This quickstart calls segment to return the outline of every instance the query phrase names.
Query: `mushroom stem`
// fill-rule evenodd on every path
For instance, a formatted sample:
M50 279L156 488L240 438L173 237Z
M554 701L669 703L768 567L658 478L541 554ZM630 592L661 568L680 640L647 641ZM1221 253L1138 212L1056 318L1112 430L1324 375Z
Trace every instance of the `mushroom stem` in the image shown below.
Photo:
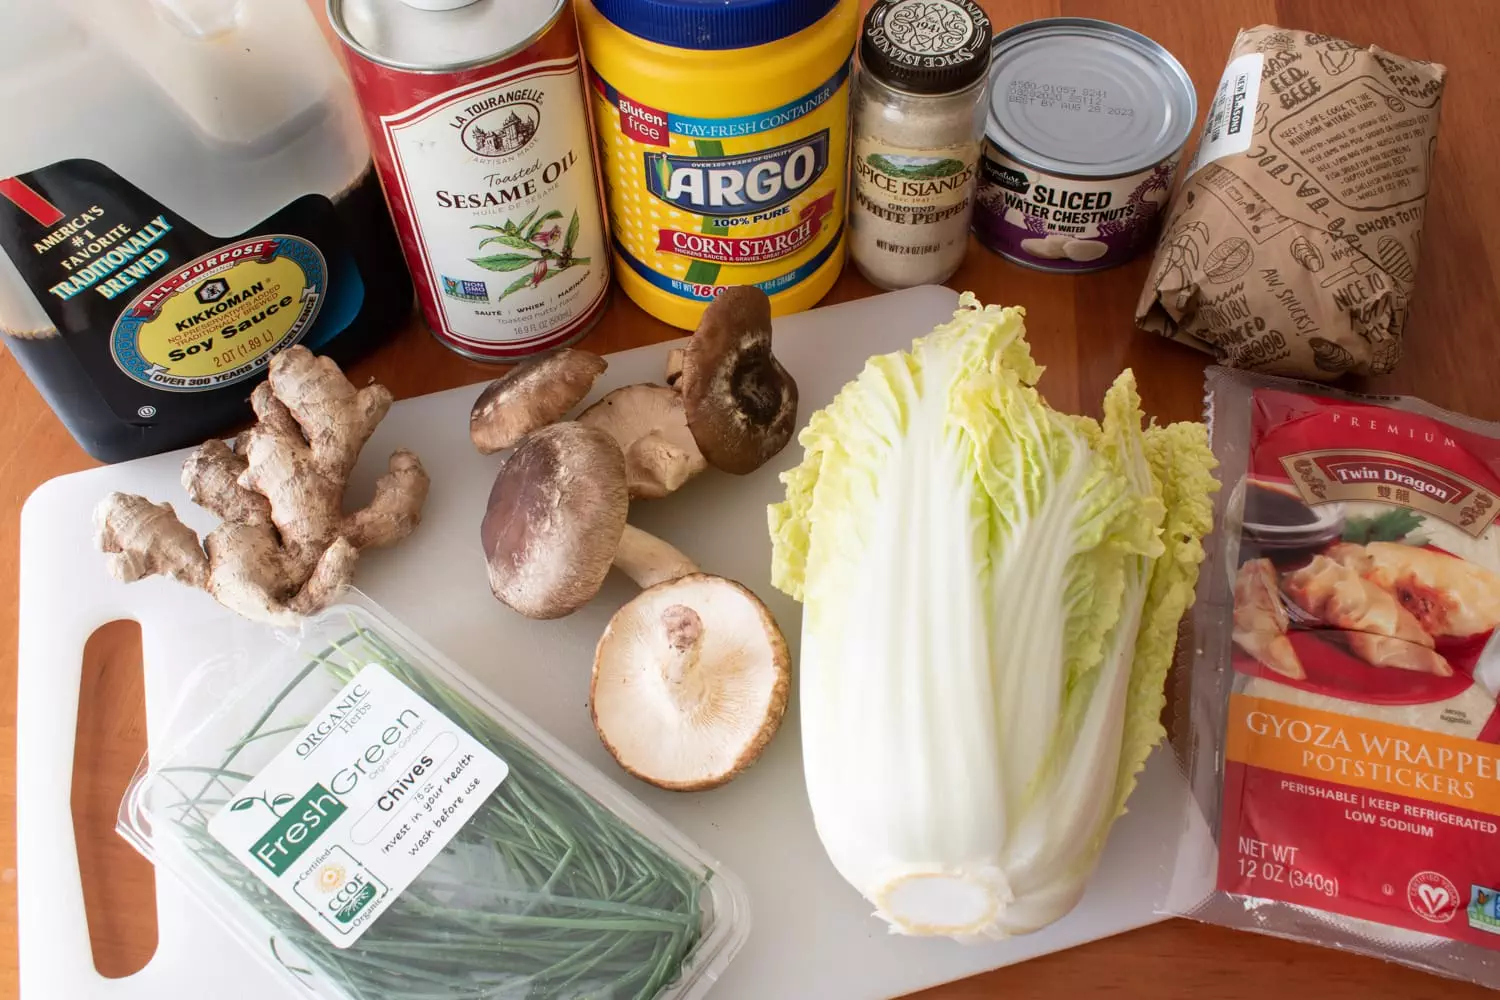
M667 650L661 661L660 671L669 696L680 712L694 719L707 694L707 688L699 662L703 641L704 624L695 609L679 604L665 608L660 620L665 635Z
M613 564L643 589L698 572L697 566L685 555L674 547L658 538L627 524L617 547Z

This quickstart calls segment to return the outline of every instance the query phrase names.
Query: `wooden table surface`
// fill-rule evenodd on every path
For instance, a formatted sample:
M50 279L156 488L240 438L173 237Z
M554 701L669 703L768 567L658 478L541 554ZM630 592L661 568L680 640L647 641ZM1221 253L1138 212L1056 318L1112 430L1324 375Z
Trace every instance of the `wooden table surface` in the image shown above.
M1402 367L1376 384L1381 390L1406 392L1481 417L1500 420L1500 392L1495 389L1500 253L1500 132L1494 128L1495 65L1500 56L1500 23L1493 0L982 0L999 29L1033 18L1061 15L1107 18L1148 33L1179 57L1197 84L1202 108L1213 91L1237 28L1266 23L1321 32L1447 64L1449 72L1419 280ZM1334 951L1180 921L1170 922L933 990L923 1000L1107 996L1262 1000L1276 996L1461 1000L1486 996L1480 989ZM1042 387L1055 407L1095 411L1105 385L1127 364L1136 370L1148 411L1166 419L1191 419L1200 413L1204 356L1133 330L1131 316L1148 262L1089 276L1053 276L1015 267L975 245L952 286L976 291L983 301L1025 304L1034 352L1048 368ZM116 624L96 635L87 654L73 803L98 969L105 975L126 975L147 961L155 942L150 868L114 835L113 823L119 797L144 747L138 647L132 626ZM0 483L0 645L0 872L0 996L16 996L14 829L14 693L19 509L26 496L42 481L91 466L7 354L0 357ZM437 344L415 317L402 333L353 370L355 380L376 377L402 398L495 377L497 370L465 361ZM606 317L581 345L603 354L677 336L617 293ZM850 269L826 301L853 299L875 291Z

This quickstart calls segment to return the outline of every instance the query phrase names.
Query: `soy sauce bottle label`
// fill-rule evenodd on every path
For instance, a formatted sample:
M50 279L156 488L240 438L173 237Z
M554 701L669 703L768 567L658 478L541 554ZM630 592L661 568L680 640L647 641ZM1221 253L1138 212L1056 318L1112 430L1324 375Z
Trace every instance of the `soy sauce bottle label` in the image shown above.
M269 235L238 241L176 268L163 280L138 295L118 317L109 340L114 361L129 376L146 385L174 391L194 391L238 382L261 372L275 352L299 341L321 310L327 283L324 256L314 245L293 235Z
M239 384L262 373L276 352L299 342L318 350L351 324L364 306L365 286L332 201L318 193L301 196L246 233L218 236L206 233L99 162L75 158L0 180L0 243L110 410L131 424L197 423L209 394L244 400L249 391Z

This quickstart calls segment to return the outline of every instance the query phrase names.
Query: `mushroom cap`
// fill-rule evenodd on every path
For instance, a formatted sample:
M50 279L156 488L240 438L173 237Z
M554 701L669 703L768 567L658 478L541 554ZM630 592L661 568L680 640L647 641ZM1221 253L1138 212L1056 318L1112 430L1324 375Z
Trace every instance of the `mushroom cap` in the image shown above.
M790 684L789 656L785 640L767 608L754 594L736 582L706 574L692 574L645 589L613 616L597 646L591 685L591 714L601 741L625 770L648 783L670 790L697 791L722 785L753 763L777 731L785 711Z
M603 432L571 421L544 427L528 435L504 463L495 478L481 526L481 539L492 590L497 599L527 617L542 619L563 617L589 601L600 589L608 572L625 526L628 506L623 455L613 439Z
M688 427L682 399L675 390L661 385L641 383L623 387L610 392L578 416L577 422L602 430L611 435L625 453L627 484L631 498L659 498L668 495L705 468L707 464Z
M513 446L530 432L559 420L587 395L597 377L605 371L608 362L589 351L565 348L520 363L504 376L490 383L475 401L470 416L470 438L481 454L489 454Z
M681 376L676 385L682 394L688 425L706 460L718 469L737 474L749 474L778 453L792 437L796 422L798 396L796 382L773 355L770 301L764 292L753 286L732 286L724 290L706 310L685 351Z

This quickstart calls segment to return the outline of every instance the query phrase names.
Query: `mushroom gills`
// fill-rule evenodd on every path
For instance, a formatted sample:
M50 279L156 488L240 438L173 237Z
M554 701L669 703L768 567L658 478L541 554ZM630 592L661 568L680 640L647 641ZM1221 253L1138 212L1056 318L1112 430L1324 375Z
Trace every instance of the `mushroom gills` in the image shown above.
M730 392L740 412L748 423L757 428L770 428L782 413L784 397L781 387L783 378L789 377L771 353L770 345L769 341L762 343L750 343L736 360L730 375Z
M604 744L625 770L652 784L672 790L701 790L722 785L750 765L774 736L784 714L790 685L789 657L784 639L766 607L748 589L730 580L700 572L649 587L614 615L596 650L591 699L595 725Z
M773 354L770 302L764 291L752 286L732 286L724 290L705 311L699 325L684 350L680 377L675 384L682 396L688 427L709 465L737 475L753 472L786 446L795 428L798 400L797 383ZM669 378L673 364L669 359Z

